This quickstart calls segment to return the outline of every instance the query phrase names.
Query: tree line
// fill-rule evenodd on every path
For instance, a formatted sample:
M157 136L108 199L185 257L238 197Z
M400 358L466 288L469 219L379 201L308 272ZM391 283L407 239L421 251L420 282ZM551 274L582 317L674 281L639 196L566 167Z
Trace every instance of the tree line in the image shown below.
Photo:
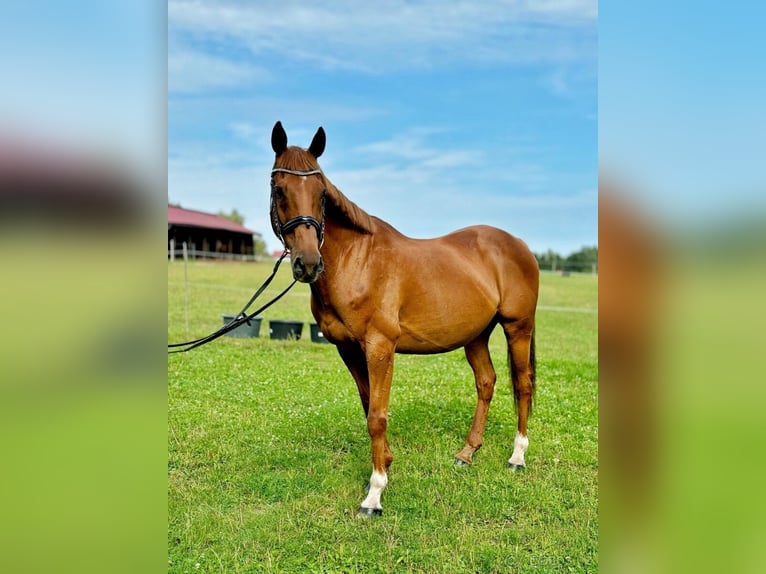
M550 249L543 253L534 253L541 270L584 272L592 273L598 271L598 246L585 246L579 250L565 257Z

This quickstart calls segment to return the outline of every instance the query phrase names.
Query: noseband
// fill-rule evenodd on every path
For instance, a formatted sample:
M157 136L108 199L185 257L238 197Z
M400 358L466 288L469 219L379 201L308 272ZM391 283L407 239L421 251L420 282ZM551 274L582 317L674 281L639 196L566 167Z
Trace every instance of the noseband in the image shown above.
M270 203L271 221L274 232L281 242L286 247L284 236L297 227L304 225L315 227L320 248L322 247L324 239L325 217L325 192L323 191L321 198L321 221L312 216L302 215L294 217L284 223L280 223L276 205L276 186L273 177L275 173L286 173L292 175L297 175L304 176L321 174L322 173L319 169L304 171L281 168L274 168L271 172L271 194Z

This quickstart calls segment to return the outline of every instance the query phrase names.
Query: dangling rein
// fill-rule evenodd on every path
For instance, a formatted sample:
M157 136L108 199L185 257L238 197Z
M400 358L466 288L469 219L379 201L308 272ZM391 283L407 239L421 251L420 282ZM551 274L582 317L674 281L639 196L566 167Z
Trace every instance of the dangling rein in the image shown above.
M282 298L295 284L295 280L286 288L273 299L252 313L247 314L247 310L262 293L271 282L275 276L281 263L288 253L286 249L277 261L271 274L262 285L258 289L239 313L228 323L213 333L201 338L181 343L168 344L168 353L175 353L186 352L210 342L222 336L243 324L251 325L250 321L257 315L261 313Z
M284 241L284 235L300 225L314 226L321 249L324 239L325 215L325 194L323 193L321 201L321 221L311 216L297 216L284 223L280 223L276 208L273 177L274 173L285 173L302 176L322 174L320 169L304 171L281 168L273 168L272 172L270 207L273 229L285 248L282 255L277 261L271 274L234 319L213 333L204 337L182 343L168 344L169 353L185 352L215 340L245 323L249 325L252 319L282 298L295 284L296 279L276 297L254 312L249 314L246 313L251 304L257 299L271 282L276 274L280 264L289 252Z

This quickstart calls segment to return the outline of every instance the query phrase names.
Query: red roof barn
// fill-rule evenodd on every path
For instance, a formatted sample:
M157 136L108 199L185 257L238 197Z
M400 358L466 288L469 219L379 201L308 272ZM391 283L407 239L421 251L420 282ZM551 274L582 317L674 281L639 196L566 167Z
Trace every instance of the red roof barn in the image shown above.
M221 254L254 256L254 236L259 234L235 222L216 215L194 210L168 205L168 238L170 250L178 252L185 241L190 254L194 257L221 257Z

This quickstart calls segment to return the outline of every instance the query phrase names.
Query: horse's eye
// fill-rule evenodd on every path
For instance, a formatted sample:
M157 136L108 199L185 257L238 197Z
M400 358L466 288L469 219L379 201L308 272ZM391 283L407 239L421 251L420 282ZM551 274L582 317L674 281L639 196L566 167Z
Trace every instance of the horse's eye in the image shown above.
M276 198L278 199L282 199L285 197L283 188L279 186L274 186L273 188L273 192Z

